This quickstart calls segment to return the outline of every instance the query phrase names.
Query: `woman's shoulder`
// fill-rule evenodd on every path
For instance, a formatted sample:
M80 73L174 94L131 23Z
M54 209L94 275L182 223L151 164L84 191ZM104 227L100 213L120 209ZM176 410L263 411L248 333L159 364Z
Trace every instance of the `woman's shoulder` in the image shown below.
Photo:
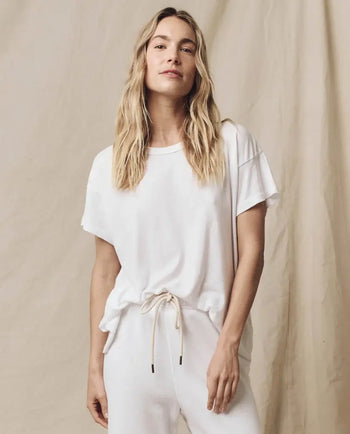
M230 118L226 118L221 121L222 125L222 135L231 141L235 140L240 142L245 143L252 139L252 134L248 128L244 125L235 121Z
M100 165L110 161L111 157L112 157L113 145L110 145L106 147L99 151L98 151L93 160L93 161L96 165Z
M113 145L110 145L97 152L94 157L91 166L89 176L89 182L90 186L96 190L103 188L104 184L110 173L110 169L111 165Z
M245 125L235 121L229 118L227 118L222 121L222 135L224 139L227 146L229 152L236 152L238 159L238 165L240 165L252 158L261 152L262 148L252 133Z

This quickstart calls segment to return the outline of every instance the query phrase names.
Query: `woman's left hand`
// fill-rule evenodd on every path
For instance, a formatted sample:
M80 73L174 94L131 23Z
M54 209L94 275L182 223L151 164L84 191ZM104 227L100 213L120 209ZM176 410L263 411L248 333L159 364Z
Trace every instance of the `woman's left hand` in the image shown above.
M206 409L211 410L215 399L215 406L214 411L218 413L226 411L228 402L233 398L239 381L239 369L238 350L231 345L218 342L217 347L208 367L207 374L208 401Z

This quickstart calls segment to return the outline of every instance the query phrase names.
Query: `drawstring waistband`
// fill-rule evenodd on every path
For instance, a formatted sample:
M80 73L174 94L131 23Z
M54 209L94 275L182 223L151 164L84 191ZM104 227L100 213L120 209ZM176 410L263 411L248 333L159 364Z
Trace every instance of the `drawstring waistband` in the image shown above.
M152 343L152 363L151 365L152 369L152 373L154 373L154 345L155 329L156 323L158 316L158 312L160 305L164 302L171 302L175 307L177 311L175 326L176 329L180 328L181 336L181 348L179 364L182 365L183 347L183 330L181 312L180 304L177 296L165 289L165 291L158 294L153 294L145 300L141 306L140 311L141 314L144 314L148 312L155 306L157 306L156 312L153 324Z

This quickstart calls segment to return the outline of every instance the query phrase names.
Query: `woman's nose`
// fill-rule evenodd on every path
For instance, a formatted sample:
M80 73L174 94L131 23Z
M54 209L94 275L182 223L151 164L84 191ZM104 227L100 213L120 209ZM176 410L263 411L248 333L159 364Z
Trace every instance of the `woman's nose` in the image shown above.
M173 60L174 62L178 62L179 56L178 58L178 54L176 50L176 48L174 51L169 54L168 55L168 61L172 61Z

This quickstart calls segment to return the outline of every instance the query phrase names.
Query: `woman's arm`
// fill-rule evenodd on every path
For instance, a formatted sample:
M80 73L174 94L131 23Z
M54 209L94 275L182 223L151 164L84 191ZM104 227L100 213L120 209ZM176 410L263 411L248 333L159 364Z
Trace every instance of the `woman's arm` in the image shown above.
M92 272L90 291L90 349L89 372L101 371L103 368L103 348L107 338L107 333L102 332L98 327L104 312L106 300L114 286L116 277L120 270L121 266L113 245L95 235L96 257Z
M230 347L237 353L244 326L253 303L257 290L264 264L264 232L266 209L266 203L264 201L259 203L238 215L236 219L237 223L238 253L238 266L232 289L230 301L226 316L219 339L219 344Z
M245 323L254 300L264 263L264 224L266 212L266 203L263 201L241 213L237 217L238 255L238 266L232 289L231 297L222 329L219 336L216 349L207 370L207 380L208 396L207 409L211 410L214 404L214 411L218 413L226 411L227 405L235 394L239 379L238 348Z
M104 360L103 347L106 341L106 333L102 332L98 326L104 312L105 305L107 298L114 286L115 279L121 267L113 245L95 235L96 253L96 258L92 273L90 292L90 352L87 394L87 406L94 420L106 428L108 428L108 406L107 397L104 385L103 374L103 362Z

